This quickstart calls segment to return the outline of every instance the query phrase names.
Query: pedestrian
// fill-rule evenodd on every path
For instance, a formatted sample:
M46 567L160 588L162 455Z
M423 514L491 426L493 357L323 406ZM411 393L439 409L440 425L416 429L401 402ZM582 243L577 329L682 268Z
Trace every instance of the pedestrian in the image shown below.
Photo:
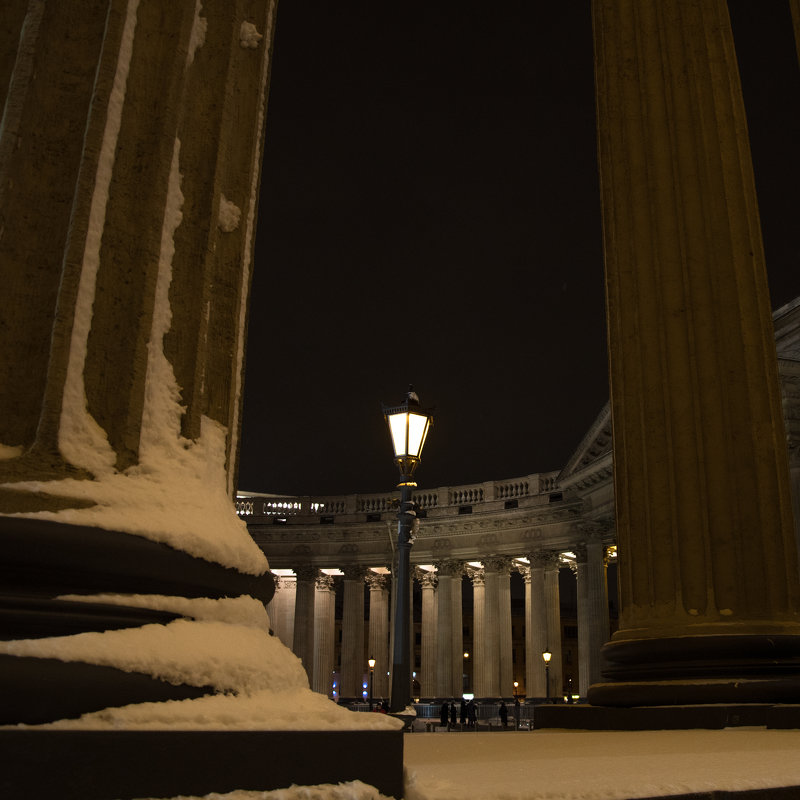
M508 709L503 700L501 700L499 711L499 715L503 728L507 728L508 714Z
M476 726L477 712L475 704L473 699L470 699L467 704L468 724L469 728L474 728Z
M467 719L467 711L466 702L462 696L460 703L460 710L459 721L462 727L466 725Z
M440 715L440 722L441 726L446 728L448 724L449 714L449 707L447 701L443 701L441 706Z
M451 725L454 729L457 723L457 711L455 701L450 704L450 717Z

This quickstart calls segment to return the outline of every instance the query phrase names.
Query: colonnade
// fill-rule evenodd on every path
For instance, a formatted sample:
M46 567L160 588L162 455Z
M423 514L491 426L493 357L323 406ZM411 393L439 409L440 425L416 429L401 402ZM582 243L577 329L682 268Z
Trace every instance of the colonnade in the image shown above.
M520 572L525 584L524 621L525 662L524 691L528 698L560 696L563 687L559 582L559 570L564 564L559 551L540 550L521 557L494 555L468 561L449 559L413 567L413 579L419 582L421 631L417 677L420 697L459 697L464 692L463 581L465 575L472 583L472 685L467 688L478 698L510 696L514 693L511 592L511 571ZM373 696L389 696L391 573L362 565L346 564L337 570L322 570L307 565L293 569L293 576L277 575L275 596L268 608L273 632L302 660L313 690L336 697L360 697L367 668L366 659L374 656ZM606 548L600 536L589 533L582 544L572 548L568 563L577 579L579 693L584 697L590 684L599 678L599 649L609 636L609 614L606 578ZM342 581L342 612L341 665L335 664L335 581ZM546 649L552 653L547 687L541 655ZM364 581L369 587L368 616L365 620ZM334 686L333 675L338 670L338 685ZM338 572L336 579L327 572Z

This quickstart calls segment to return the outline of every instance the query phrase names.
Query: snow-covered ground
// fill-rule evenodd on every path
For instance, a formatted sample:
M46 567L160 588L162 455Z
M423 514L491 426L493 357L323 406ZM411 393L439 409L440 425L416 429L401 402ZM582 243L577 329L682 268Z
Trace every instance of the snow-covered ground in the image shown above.
M672 795L712 790L740 790L800 785L800 731L780 731L750 728L735 728L718 731L587 732L571 731L428 733L405 735L406 800L618 800ZM379 800L382 796L372 787L356 782L334 786L298 787L270 792L239 792L207 795L208 800Z

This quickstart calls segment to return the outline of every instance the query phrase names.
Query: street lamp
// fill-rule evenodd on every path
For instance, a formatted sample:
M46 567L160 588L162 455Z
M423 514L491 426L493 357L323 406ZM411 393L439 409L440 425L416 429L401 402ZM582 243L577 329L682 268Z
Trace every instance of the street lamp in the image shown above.
M514 696L515 700L517 699L518 695L518 690L519 684L518 680L513 682L514 690Z
M545 666L546 686L546 702L550 703L549 671L549 667L552 655L548 647L542 654L542 658Z
M413 524L416 517L412 495L414 486L413 475L419 461L424 443L433 418L432 410L422 409L419 405L419 398L410 385L403 404L391 406L383 405L383 413L387 423L393 446L394 458L402 478L398 486L401 492L398 520L397 560L395 579L394 624L394 638L390 711L395 713L403 711L411 702L411 676L409 627L410 607L409 582Z
M376 663L376 659L372 657L368 658L369 671L370 669L369 692L369 711L373 711L373 680L374 670Z

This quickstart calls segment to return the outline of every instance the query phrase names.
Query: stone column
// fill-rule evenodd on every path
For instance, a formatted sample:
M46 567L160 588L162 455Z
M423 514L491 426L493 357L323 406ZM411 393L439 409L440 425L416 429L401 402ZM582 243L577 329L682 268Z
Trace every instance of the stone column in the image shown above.
M293 646L294 622L294 617L296 605L296 592L297 582L296 577L289 576L283 578L282 582L281 597L281 610L280 621L277 634L283 643L291 650Z
M600 679L600 656L602 648L610 637L610 626L607 581L607 568L605 547L599 534L595 534L586 541L587 558L586 567L588 625L589 629L589 686Z
M358 565L347 565L342 568L344 573L343 588L341 671L339 682L340 697L361 698L363 678L369 671L364 652L364 580L366 572L365 568Z
M421 668L418 674L421 690L421 698L433 698L436 693L437 647L437 576L435 572L417 568L416 575L421 585L422 604L421 615Z
M283 644L292 650L293 635L294 613L296 598L296 578L289 576L275 576L275 593L272 600L267 607L272 633L279 638Z
M454 698L460 698L463 693L464 660L463 656L464 648L462 606L463 599L462 590L463 564L457 562L454 569L452 592L452 616L451 639L450 645L453 653L453 666L451 684L451 693Z
M530 568L522 570L525 584L525 635L526 657L526 695L528 699L545 698L545 675L541 655L547 646L547 622L544 583L544 564L539 553L529 555Z
M315 585L315 581L320 572L317 568L309 566L294 567L296 578L296 595L293 637L293 651L301 660L309 678L309 683L313 686L314 652Z
M573 571L575 575L577 586L578 667L578 691L581 697L586 697L591 683L590 677L591 671L591 644L587 564L588 556L585 544L580 544L572 548L577 556Z
M561 637L559 574L559 554L555 552L547 552L540 555L544 561L544 588L547 638L546 645L552 654L549 672L550 678L549 697L561 697L563 690L563 671Z
M367 571L366 580L370 590L369 597L369 627L368 658L374 657L376 661L373 679L373 694L374 698L388 699L389 691L389 684L387 674L389 666L389 576Z
M331 575L321 574L317 577L315 585L314 632L314 646L313 659L314 667L312 689L317 692L331 697L334 666L335 648L335 590L334 579Z
M488 651L486 643L485 616L485 573L483 568L468 568L468 574L473 584L473 683L472 690L475 697L483 698L490 696L487 687L487 669Z
M513 695L513 647L510 582L511 560L505 557L498 570L498 616L499 645L498 649L499 659L499 696L506 697Z
M511 625L510 585L509 581L510 561L505 557L490 557L484 560L485 580L485 615L484 624L486 648L485 672L487 697L501 697L513 692L513 680L512 657L513 649Z
M438 577L438 606L437 611L438 651L437 696L443 698L457 697L461 695L461 677L463 673L463 659L461 617L461 564L456 561L443 561L436 564Z
M771 314L746 122L727 7L724 0L664 0L658 3L594 0L594 17L599 161L604 234L620 595L620 629L604 649L603 683L592 688L589 699L599 704L770 702L797 695L797 678L787 677L800 654L800 590Z
M125 496L109 504L105 482L128 467L143 466L128 477L138 511L163 515L163 497L147 486L176 479L174 465L165 468L165 452L182 450L187 475L201 474L207 488L192 497L204 517L217 516L219 491L230 498L235 488L247 306L252 262L274 3L247 4L237 1L200 10L195 0L174 0L161 8L131 1L88 4L77 16L69 4L17 3L4 18L8 47L0 73L2 120L0 134L0 261L3 265L3 290L0 294L0 440L16 454L0 462L0 513L96 507L88 522L115 530L138 527L119 511ZM243 43L242 19L249 19L253 34ZM175 526L164 523L163 542Z

